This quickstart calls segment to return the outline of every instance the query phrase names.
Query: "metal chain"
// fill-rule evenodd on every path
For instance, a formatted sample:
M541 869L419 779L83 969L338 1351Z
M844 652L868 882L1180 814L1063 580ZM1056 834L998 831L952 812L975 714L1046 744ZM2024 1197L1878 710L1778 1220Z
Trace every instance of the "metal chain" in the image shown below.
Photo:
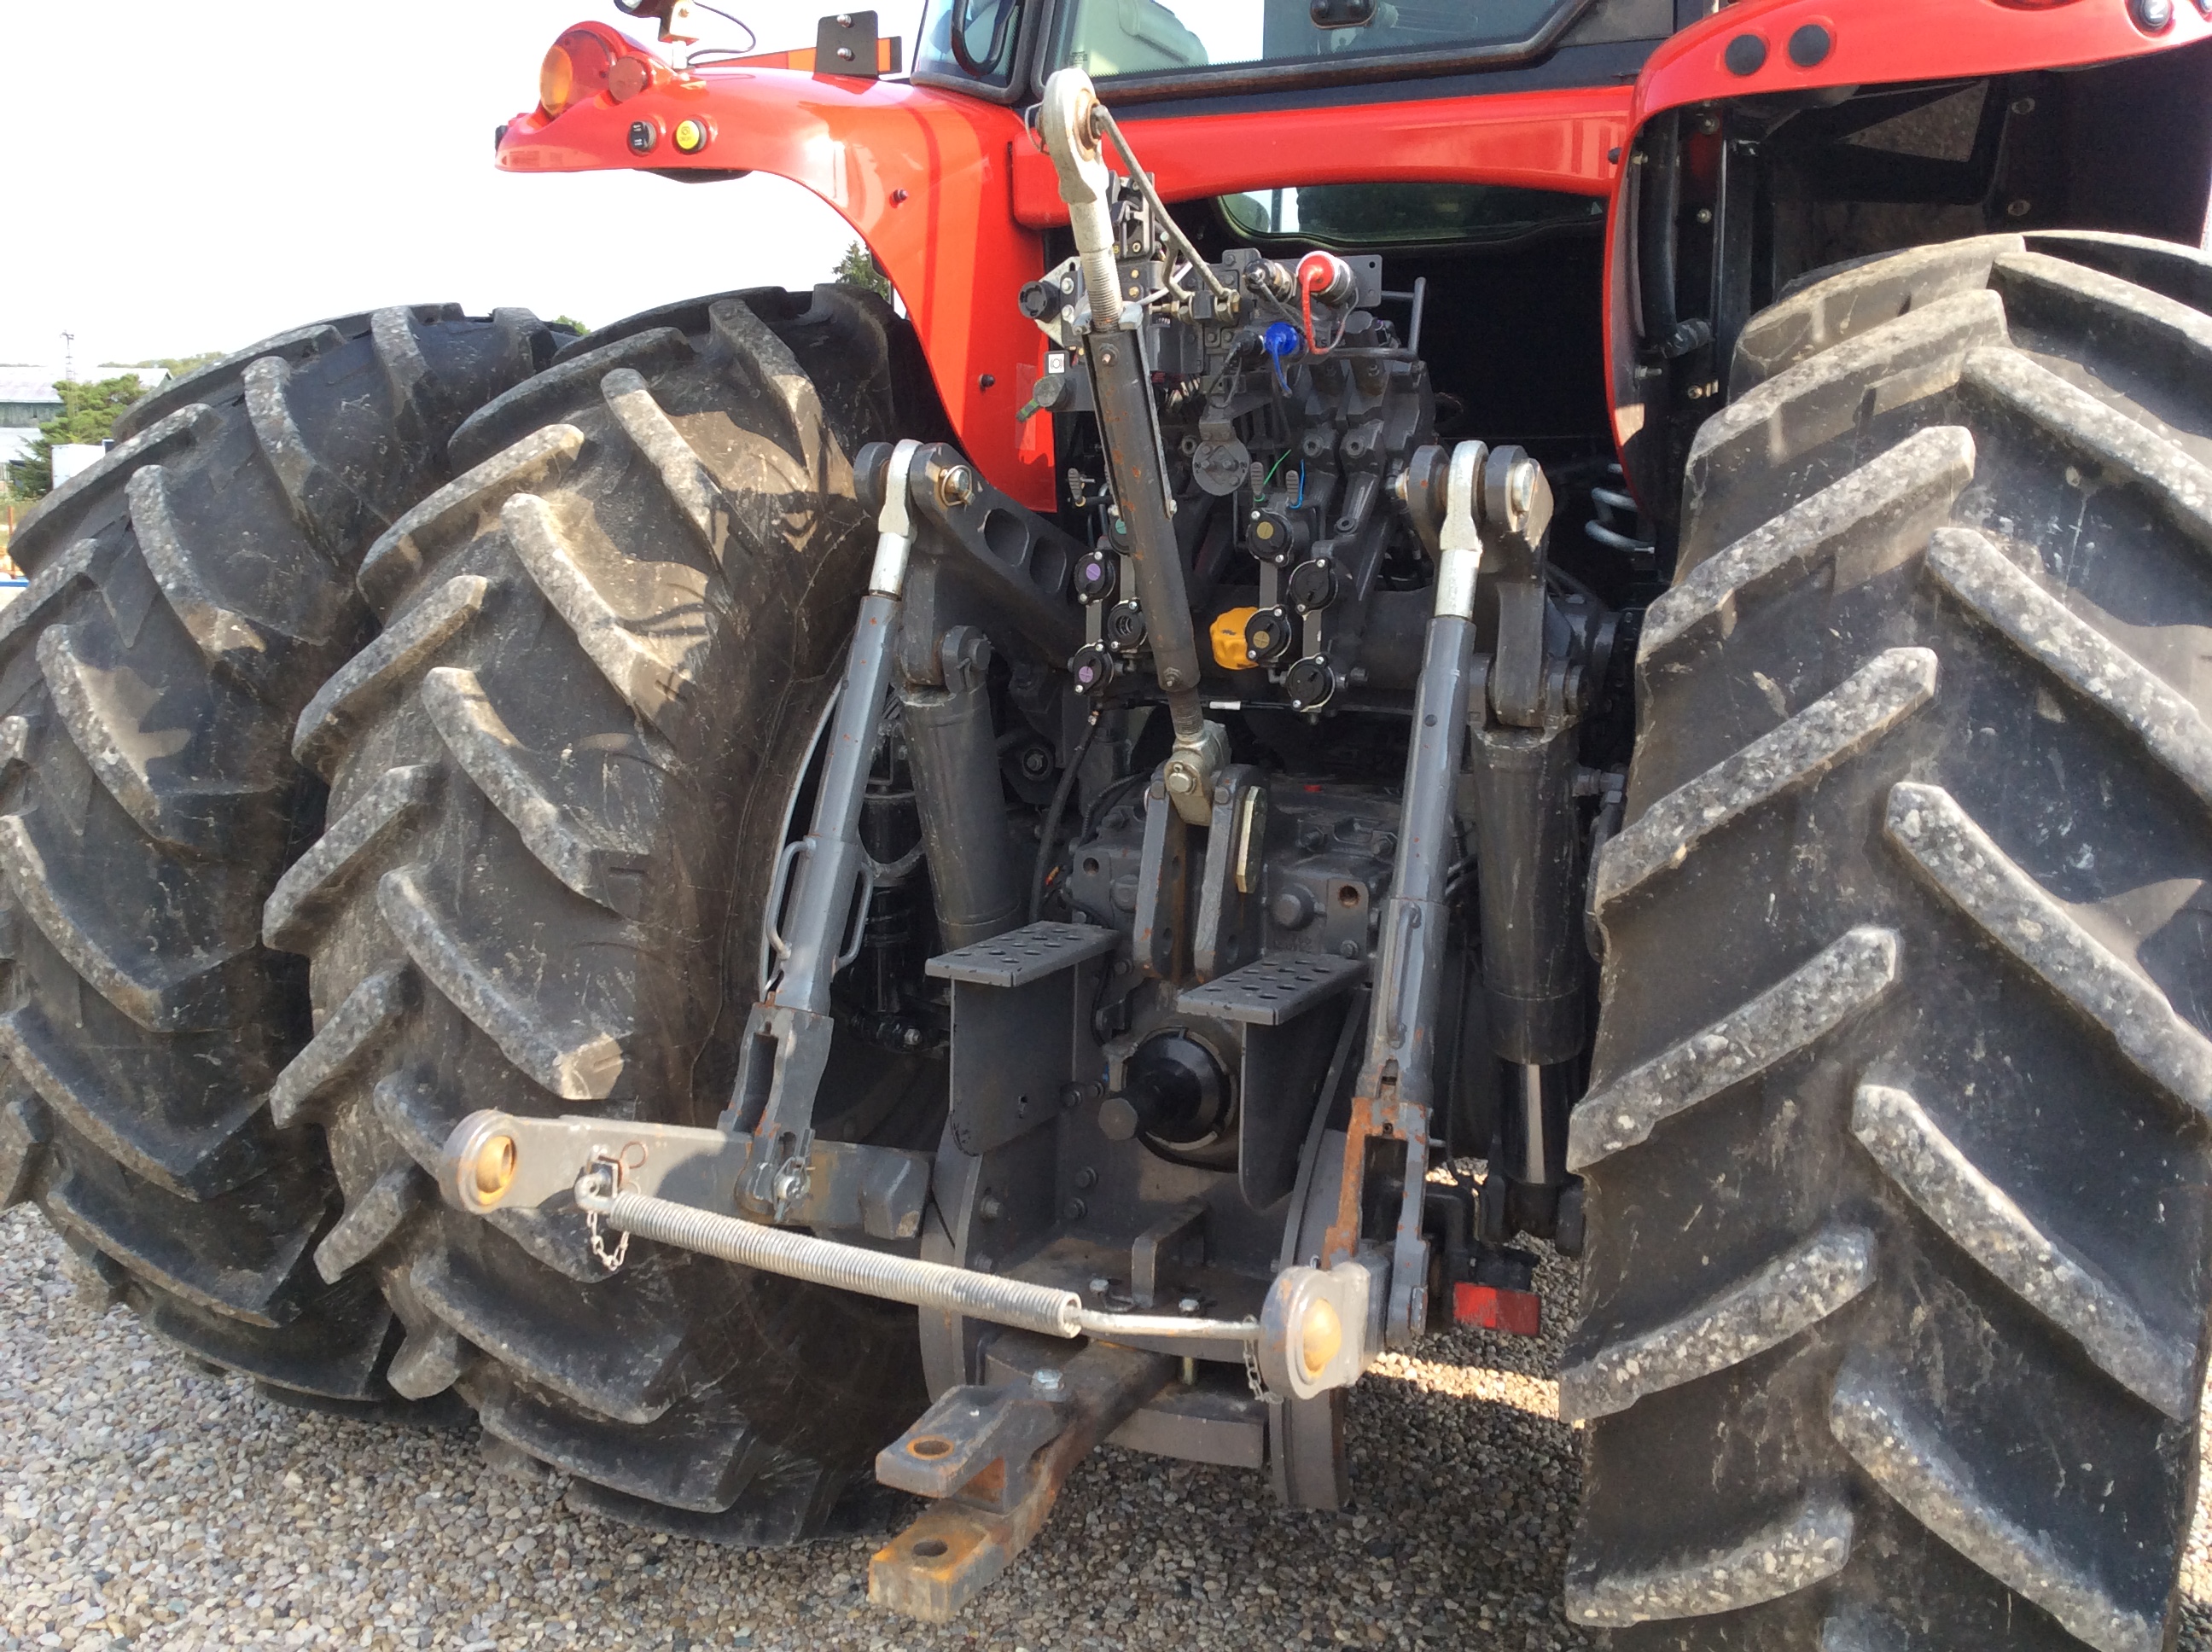
M1256 1357L1256 1342L1247 1341L1242 1344L1243 1358L1249 1387L1254 1398L1264 1403L1277 1404L1281 1403L1281 1397L1272 1393L1267 1387Z
M624 1264L631 1235L625 1230L611 1253L605 1246L599 1211L586 1211L587 1234L592 1254L611 1274L618 1272ZM604 1166L607 1173L610 1195L621 1190L624 1169L617 1156L602 1152L594 1154L591 1161L593 1169Z

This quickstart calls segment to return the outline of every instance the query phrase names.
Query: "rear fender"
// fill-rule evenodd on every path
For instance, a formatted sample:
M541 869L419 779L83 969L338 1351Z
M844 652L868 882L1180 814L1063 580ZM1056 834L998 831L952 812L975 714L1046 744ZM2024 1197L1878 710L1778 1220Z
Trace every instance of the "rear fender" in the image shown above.
M552 118L534 109L501 129L497 164L516 173L638 168L706 179L756 171L788 179L809 189L844 216L886 271L919 332L939 393L968 454L996 485L1029 507L1049 513L1055 506L1050 420L1016 421L1041 368L1044 337L1018 311L1015 295L1044 271L1042 236L1018 222L1012 204L1010 159L1015 145L1029 143L1020 115L1001 106L905 83L757 67L681 76L666 70L647 48L598 24L584 24L620 52L654 62L651 83L623 102L601 90ZM633 234L642 254L664 260L684 256L680 219L639 218ZM678 154L673 136L685 119L702 122L708 140L696 154ZM680 203L684 212L714 209L712 194ZM721 272L702 272L702 290L724 282Z
M2128 0L1854 0L1846 7L1811 0L1743 0L1673 37L1650 58L1638 82L1608 221L1606 343L1613 434L1627 480L1647 511L1673 519L1683 454L1698 423L1723 400L1735 328L1797 271L1776 253L1773 200L1739 202L1765 222L1746 227L1757 253L1730 289L1700 269L1674 318L1646 280L1656 271L1697 265L1700 208L1726 216L1711 185L1721 144L1783 110L1836 104L1889 88L1985 81L2031 128L1996 125L1990 178L2003 191L1971 225L1960 201L1931 199L1923 215L1895 210L1908 197L1881 196L1884 221L1869 230L1869 245L1831 249L1814 263L2002 229L2097 228L2202 243L2212 168L2212 21L2200 0L2172 0L2171 23L2154 33L2136 25ZM1673 226L1685 254L1656 263L1650 237L1638 235L1639 202L1680 126L1685 192ZM1667 320L1703 318L1717 335L1707 351L1662 361L1657 349Z
M1017 309L1018 289L1043 273L1046 234L1067 222L1050 161L1035 148L1018 111L954 92L905 83L747 64L678 75L646 47L600 24L583 23L616 56L641 57L653 66L647 83L623 101L598 89L554 118L532 110L501 129L498 165L515 173L630 168L702 179L759 171L799 182L836 210L872 251L908 307L961 445L994 484L1030 508L1049 513L1057 503L1050 419L1015 420L1042 365L1045 338ZM1602 197L1612 187L1632 90L1620 85L1456 99L1162 116L1131 110L1123 127L1167 199L1188 202L1256 187L1384 179L1496 183ZM672 137L686 118L704 120L711 140L694 155L678 154ZM650 249L663 239L646 220L637 239ZM723 282L721 275L702 275L702 288Z

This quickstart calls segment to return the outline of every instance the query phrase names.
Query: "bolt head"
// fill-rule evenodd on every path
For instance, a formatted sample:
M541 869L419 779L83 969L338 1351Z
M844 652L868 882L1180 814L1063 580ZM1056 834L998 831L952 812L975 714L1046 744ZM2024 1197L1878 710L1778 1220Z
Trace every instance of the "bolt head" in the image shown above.
M1062 1372L1057 1368L1039 1368L1033 1373L1031 1381L1034 1391L1045 1397L1056 1397L1065 1391L1065 1381Z
M1525 516L1533 507L1539 473L1538 465L1532 460L1523 460L1512 467L1508 478L1509 506L1516 517Z
M1093 1278L1088 1282L1091 1294L1103 1297L1108 1292L1111 1286L1112 1281L1109 1278L1102 1276Z
M1194 1315L1199 1312L1201 1306L1200 1297L1187 1296L1179 1299L1178 1307L1180 1312L1187 1315Z

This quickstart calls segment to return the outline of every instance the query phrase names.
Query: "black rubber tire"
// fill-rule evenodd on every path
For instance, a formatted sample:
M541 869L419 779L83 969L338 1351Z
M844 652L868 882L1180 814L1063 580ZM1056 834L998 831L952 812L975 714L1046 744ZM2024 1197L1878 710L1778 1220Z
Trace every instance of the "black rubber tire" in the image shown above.
M392 1381L415 1399L459 1386L493 1436L576 1478L571 1500L696 1535L753 1544L822 1532L860 1466L922 1406L913 1316L639 1242L610 1276L573 1206L469 1217L441 1203L428 1171L453 1124L477 1108L712 1124L726 1102L754 978L761 913L791 798L848 637L874 534L854 496L850 459L928 395L909 332L874 295L826 286L808 298L758 291L671 307L578 341L551 369L483 409L454 438L455 460L476 467L410 515L372 550L361 577L386 629L330 682L301 720L295 750L333 782L329 832L288 876L265 909L270 941L310 955L320 1034L283 1080L326 1119L349 1212L331 1243L383 1287L408 1328ZM873 1075L893 1090L942 1084L936 1063L903 1062Z
M1583 1312L1562 1371L1562 1413L1588 1421L1588 1486L1568 1575L1569 1613L1623 1649L2077 1649L2149 1652L2169 1643L2179 1564L2192 1514L2212 1264L2212 678L2200 670L2212 609L2212 268L2191 251L2114 236L1997 237L1872 259L1812 282L1753 322L1735 360L1734 401L1700 432L1689 463L1681 573L1646 617L1639 657L1641 726L1625 830L1607 847L1596 879L1607 951L1594 1083L1571 1121L1570 1163L1589 1177Z
M45 500L14 538L29 585L0 616L0 951L7 960L0 1025L0 1199L34 1198L101 1287L196 1355L330 1408L391 1411L381 1376L393 1321L374 1289L324 1284L310 1258L338 1202L318 1132L270 1107L271 1082L309 1035L307 981L296 960L260 947L256 915L280 873L319 827L324 789L288 753L299 709L363 635L368 612L351 580L362 552L387 523L445 478L444 444L465 416L550 360L556 339L526 311L475 320L434 305L340 319L280 336L161 388L125 415L106 459Z

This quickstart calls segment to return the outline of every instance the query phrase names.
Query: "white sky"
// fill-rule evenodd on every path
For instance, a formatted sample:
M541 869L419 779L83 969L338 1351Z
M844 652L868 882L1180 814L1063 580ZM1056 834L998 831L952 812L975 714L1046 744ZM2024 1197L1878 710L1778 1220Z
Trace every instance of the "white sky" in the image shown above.
M631 173L520 176L493 168L493 128L535 102L538 67L546 48L568 23L599 18L650 41L653 24L624 18L600 0L0 0L0 161L10 185L0 224L0 361L60 366L69 330L77 366L229 349L319 318L400 302L458 301L473 314L513 304L599 325L662 301L756 284L806 286L826 277L853 234L830 209L794 185L761 177L694 186ZM834 0L723 0L759 32L763 49L812 44L816 20ZM878 8L913 52L910 7L893 0ZM733 30L702 46L743 43Z

